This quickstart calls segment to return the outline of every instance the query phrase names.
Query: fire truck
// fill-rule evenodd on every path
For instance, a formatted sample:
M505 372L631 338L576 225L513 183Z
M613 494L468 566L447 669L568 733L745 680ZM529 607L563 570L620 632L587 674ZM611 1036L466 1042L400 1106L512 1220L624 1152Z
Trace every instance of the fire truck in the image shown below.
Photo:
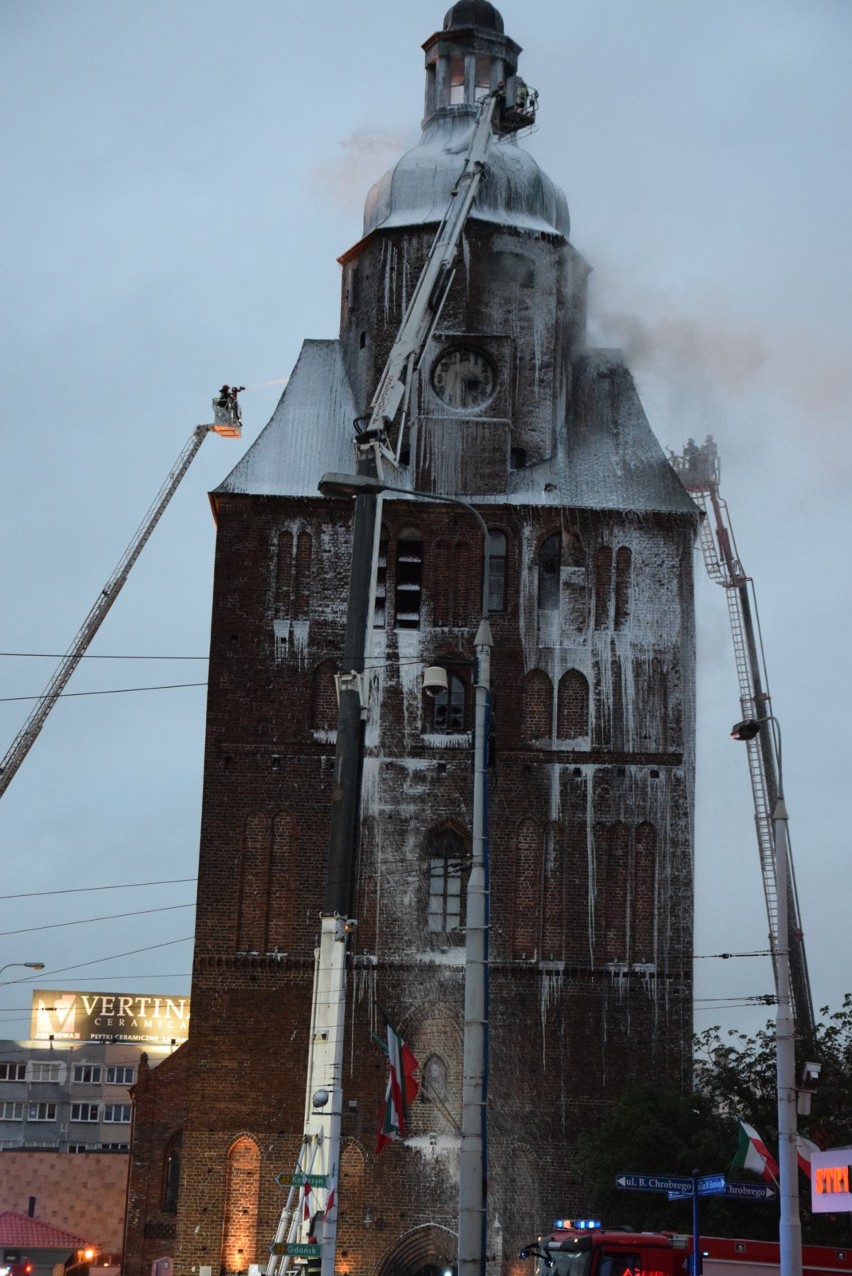
M689 1276L692 1271L693 1236L666 1232L637 1232L627 1227L604 1226L598 1219L574 1220L560 1219L555 1221L554 1230L520 1250L520 1257L536 1259L535 1276ZM779 1242L744 1239L701 1237L701 1260L699 1271L705 1276L780 1276ZM803 1276L852 1272L852 1249L805 1245L803 1249Z

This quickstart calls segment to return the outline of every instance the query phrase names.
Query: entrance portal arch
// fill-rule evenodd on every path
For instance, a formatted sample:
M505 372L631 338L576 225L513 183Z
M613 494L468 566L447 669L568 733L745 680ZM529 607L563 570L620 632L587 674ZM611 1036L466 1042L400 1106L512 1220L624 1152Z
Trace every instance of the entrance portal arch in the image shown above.
M448 1271L456 1272L458 1240L455 1232L435 1224L428 1224L412 1229L400 1238L393 1247L386 1252L376 1270L376 1276L441 1276Z

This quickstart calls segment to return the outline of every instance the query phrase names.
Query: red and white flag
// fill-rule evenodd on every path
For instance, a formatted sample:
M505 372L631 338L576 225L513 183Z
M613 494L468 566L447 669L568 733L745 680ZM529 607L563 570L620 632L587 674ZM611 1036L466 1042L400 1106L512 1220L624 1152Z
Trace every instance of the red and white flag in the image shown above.
M797 1134L797 1159L799 1167L810 1179L811 1176L811 1158L813 1153L821 1151L817 1145L800 1134Z
M768 1182L778 1182L779 1167L760 1136L753 1127L740 1120L738 1149L731 1166L732 1169L745 1169L755 1172Z
M412 1052L397 1032L387 1023L387 1047L389 1071L381 1125L378 1134L376 1153L380 1152L388 1142L406 1138L408 1106L418 1094L419 1086L413 1075L419 1065Z

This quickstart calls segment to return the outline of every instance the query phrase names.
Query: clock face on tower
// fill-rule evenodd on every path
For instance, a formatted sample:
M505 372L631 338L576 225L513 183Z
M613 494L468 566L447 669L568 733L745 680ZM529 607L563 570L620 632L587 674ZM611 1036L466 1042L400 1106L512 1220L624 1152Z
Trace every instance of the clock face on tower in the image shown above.
M474 348L459 345L448 348L433 364L431 378L432 388L440 400L447 406L456 410L475 409L484 405L493 396L497 379L495 369L488 357Z

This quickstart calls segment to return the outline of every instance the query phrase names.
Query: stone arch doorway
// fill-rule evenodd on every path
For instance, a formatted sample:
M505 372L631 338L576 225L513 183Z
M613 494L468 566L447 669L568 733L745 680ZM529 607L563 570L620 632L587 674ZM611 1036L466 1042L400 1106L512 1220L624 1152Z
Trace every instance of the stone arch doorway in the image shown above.
M435 1224L428 1224L413 1229L401 1237L393 1247L383 1257L376 1270L376 1276L442 1276L449 1271L456 1272L458 1242L456 1233Z

